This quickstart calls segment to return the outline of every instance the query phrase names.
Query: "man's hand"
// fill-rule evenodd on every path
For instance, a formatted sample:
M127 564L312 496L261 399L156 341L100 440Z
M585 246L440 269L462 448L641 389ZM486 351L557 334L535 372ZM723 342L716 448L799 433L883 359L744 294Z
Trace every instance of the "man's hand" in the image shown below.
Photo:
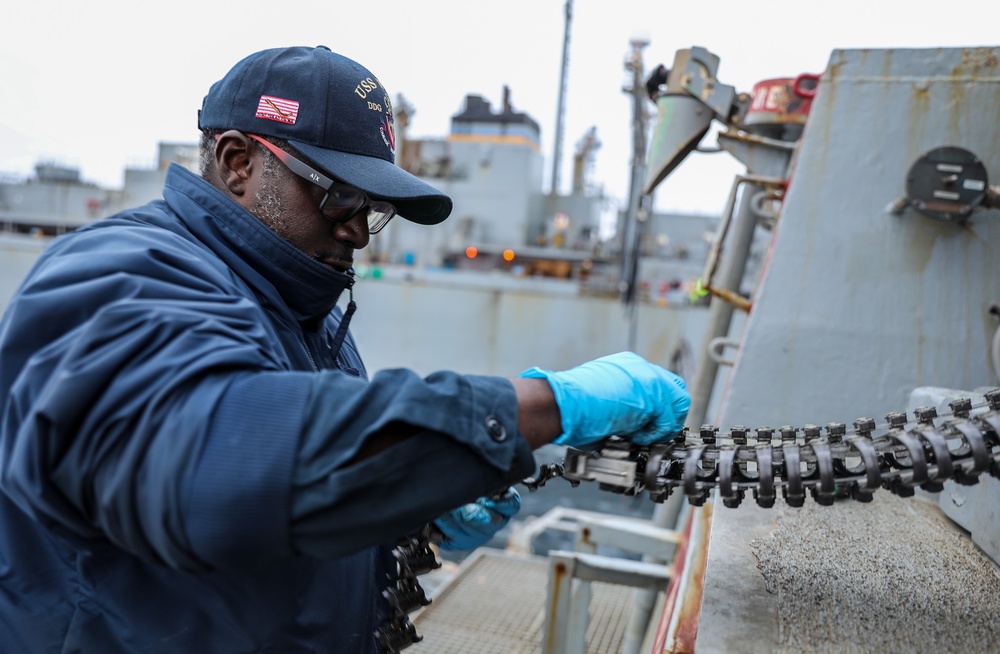
M446 550L458 550L473 549L488 542L521 508L520 494L513 488L508 488L499 496L485 497L454 510L435 520L434 524L444 537L439 547Z
M553 442L563 445L582 447L614 435L629 439L633 443L644 445L668 441L682 429L690 404L690 398L683 380L672 372L648 362L634 353L623 352L597 359L566 371L554 372L533 368L522 373L521 377L546 379L552 388L561 416L562 434Z

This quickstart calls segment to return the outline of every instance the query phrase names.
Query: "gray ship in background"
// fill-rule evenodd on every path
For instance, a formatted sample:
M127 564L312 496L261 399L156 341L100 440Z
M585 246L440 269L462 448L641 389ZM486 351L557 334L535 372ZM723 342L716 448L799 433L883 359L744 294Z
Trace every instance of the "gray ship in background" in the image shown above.
M425 230L398 220L379 235L358 267L356 338L372 370L403 364L425 374L439 368L513 376L532 364L556 369L620 349L631 349L686 376L693 396L687 428L711 441L711 425L822 425L934 406L943 417L956 397L973 397L980 412L985 391L1000 385L1000 188L990 182L1000 174L1000 47L834 51L823 74L762 78L751 90L727 86L718 57L702 46L682 49L668 66L645 67L638 41L625 62L632 77L636 154L628 206L613 210L614 237L603 236L608 200L588 177L588 160L598 150L597 134L585 134L578 147L571 195L544 194L539 125L514 108L507 90L497 112L481 97L469 96L443 139L408 141L404 129L412 109L399 99L399 163L454 197L456 210L443 226ZM987 652L1000 650L1000 520L1000 481L984 473L973 486L944 481L942 490L904 498L880 489L867 504L845 497L828 505L761 502L752 481L742 505L732 508L713 492L703 503L688 503L679 491L660 503L616 493L612 481L570 487L557 478L525 497L525 513L506 535L506 549L482 548L455 566L412 621L423 638L410 652L662 653L667 652ZM0 301L6 302L17 281L52 236L159 194L164 167L127 172L123 191L86 186L71 170L42 165L34 178L0 186ZM726 152L742 164L721 216L665 216L651 211L653 192L685 159L706 150ZM165 144L160 161L195 159L188 145ZM702 144L711 127L722 125L715 144ZM1000 459L1000 446L989 440L991 460ZM718 470L692 469L709 481ZM553 532L563 539L539 546Z

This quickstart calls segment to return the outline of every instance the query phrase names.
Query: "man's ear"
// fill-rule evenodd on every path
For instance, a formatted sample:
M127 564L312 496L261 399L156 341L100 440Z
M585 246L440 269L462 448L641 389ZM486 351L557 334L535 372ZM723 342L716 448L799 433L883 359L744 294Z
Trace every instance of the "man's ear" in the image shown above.
M246 135L237 130L229 130L217 137L215 152L215 160L219 185L225 190L238 199L246 195L257 164L253 143Z

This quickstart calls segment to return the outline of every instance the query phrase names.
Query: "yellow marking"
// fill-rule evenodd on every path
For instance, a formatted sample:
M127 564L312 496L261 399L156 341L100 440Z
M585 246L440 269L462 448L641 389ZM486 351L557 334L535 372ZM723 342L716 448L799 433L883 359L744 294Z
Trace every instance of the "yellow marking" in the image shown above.
M450 134L446 140L456 142L503 143L529 146L536 152L540 150L539 144L535 141L526 137L509 135L505 136L499 135L481 135L459 134Z

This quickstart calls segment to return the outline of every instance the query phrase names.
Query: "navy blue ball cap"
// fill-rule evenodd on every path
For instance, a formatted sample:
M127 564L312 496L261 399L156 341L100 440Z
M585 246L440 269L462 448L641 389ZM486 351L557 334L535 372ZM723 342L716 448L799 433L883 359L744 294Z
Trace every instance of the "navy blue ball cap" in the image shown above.
M451 199L433 187L395 165L395 146L394 117L389 93L368 69L324 46L268 49L252 54L236 64L224 78L212 85L199 112L199 129L232 129L286 140L333 178L361 189L374 197L392 202L401 217L420 224L437 224L446 219L452 210Z

